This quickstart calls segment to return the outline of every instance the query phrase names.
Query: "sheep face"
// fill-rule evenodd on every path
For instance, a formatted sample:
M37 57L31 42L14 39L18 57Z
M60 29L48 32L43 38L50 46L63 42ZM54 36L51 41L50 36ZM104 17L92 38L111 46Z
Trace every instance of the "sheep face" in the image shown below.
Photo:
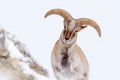
M71 44L75 42L76 42L77 36L76 25L76 21L74 20L69 20L71 21L64 20L64 28L62 32L60 37L62 42L66 44Z

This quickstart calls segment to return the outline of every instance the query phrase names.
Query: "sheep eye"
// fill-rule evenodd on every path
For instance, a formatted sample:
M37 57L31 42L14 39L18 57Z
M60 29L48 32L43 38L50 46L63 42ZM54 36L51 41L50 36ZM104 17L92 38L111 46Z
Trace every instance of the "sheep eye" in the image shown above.
M75 31L72 36L73 38L75 35Z
M66 29L66 25L64 25L64 29Z
M68 25L70 22L71 21L68 21Z
M65 29L63 33L65 34L66 33Z
M72 20L68 20L68 26L69 24L71 21Z

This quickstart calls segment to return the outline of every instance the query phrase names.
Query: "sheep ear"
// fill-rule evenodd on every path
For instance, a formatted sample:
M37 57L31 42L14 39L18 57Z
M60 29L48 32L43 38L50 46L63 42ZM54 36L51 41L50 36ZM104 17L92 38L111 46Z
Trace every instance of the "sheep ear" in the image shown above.
M77 27L77 32L81 31L82 30L88 26L86 25L82 25Z
M82 25L81 27L80 25L81 29L83 29L87 27L86 25Z

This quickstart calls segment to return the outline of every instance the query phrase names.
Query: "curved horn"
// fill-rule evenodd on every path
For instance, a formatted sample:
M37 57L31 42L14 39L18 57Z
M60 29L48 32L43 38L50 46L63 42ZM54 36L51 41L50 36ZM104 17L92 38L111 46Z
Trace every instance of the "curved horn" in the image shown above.
M81 19L77 19L78 23L78 24L83 25L89 25L93 27L94 28L96 28L94 29L98 32L99 38L101 35L101 30L99 26L96 22L91 19L87 18L79 18Z
M63 17L65 19L71 19L72 17L67 11L60 9L53 9L49 11L45 14L45 18L50 15L53 14L59 15Z

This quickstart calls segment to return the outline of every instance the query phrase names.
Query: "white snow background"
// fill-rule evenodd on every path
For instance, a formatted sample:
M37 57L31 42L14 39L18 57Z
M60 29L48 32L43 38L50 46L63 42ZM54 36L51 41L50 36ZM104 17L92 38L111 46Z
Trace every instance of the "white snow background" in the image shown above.
M84 52L89 62L90 67L89 80L120 80L119 74L120 70L120 35L119 37L120 31L120 8L120 1L118 0L76 0L78 1L72 0L63 0L65 1L57 0L0 0L0 25L2 25L4 29L8 31L17 36L21 41L25 43L32 56L43 66L47 69L48 69L50 76L50 80L56 80L53 75L52 69L51 66L51 52L54 45L54 44L59 37L60 34L63 28L63 18L60 17L55 15L49 16L49 17L45 19L44 16L47 11L51 9L58 8L59 8L63 9L67 11L75 18L85 17L90 18L94 20L99 24L102 31L102 35L100 39L97 34L97 33L93 28L89 27L89 26L78 34L78 38L77 42ZM0 80L6 80L0 77Z

